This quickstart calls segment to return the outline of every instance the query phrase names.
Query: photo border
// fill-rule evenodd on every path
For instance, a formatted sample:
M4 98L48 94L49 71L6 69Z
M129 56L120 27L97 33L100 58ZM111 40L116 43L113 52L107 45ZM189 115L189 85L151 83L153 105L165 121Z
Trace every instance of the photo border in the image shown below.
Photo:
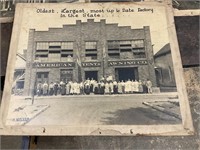
M166 10L166 14L168 25L168 31L174 69L179 99L180 101L180 108L182 119L182 124L172 125L113 125L79 126L65 126L61 125L31 126L9 126L5 125L6 119L8 113L10 96L11 96L10 90L12 85L15 65L15 61L17 50L16 45L20 44L18 38L20 34L20 30L23 10L24 6L35 6L38 4L17 4L12 35L10 46L10 50L8 62L6 75L5 84L1 106L0 115L1 113L0 132L1 135L63 135L70 135L83 136L95 135L102 136L107 135L116 136L135 136L139 135L154 136L169 136L194 135L194 129L191 114L187 93L183 75L183 71L180 54L176 33L174 22L174 18L173 10L172 6L167 3L142 2L142 4L150 4L150 6L159 5L164 5ZM50 5L58 5L56 4L50 4L46 3L46 8Z

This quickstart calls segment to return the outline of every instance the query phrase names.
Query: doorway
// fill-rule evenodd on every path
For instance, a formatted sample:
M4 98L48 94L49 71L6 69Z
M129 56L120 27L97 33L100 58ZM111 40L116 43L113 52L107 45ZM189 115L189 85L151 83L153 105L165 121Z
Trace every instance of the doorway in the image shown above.
M60 81L66 82L65 83L69 81L73 81L73 70L71 69L61 69L60 72Z
M98 81L98 71L85 71L85 79L86 81L89 77L90 80L93 79L97 81Z
M38 84L39 82L42 83L47 82L48 84L49 77L48 79L49 73L50 72L37 72L37 79L36 80Z
M130 79L131 80L139 80L138 73L138 68L116 68L115 70L115 74L116 80L120 81L124 80L122 81L126 81Z

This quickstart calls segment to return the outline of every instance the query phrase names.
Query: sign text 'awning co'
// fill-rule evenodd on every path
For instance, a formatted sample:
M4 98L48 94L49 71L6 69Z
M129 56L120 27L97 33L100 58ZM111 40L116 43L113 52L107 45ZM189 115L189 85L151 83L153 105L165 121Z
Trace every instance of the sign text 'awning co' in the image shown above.
M148 64L147 60L127 60L125 61L110 61L108 62L108 66L124 66L139 65L147 65Z

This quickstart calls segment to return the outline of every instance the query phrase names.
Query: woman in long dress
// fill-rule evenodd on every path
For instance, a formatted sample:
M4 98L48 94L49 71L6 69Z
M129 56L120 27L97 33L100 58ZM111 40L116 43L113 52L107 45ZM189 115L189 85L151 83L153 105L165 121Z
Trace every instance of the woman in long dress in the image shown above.
M75 94L80 95L80 84L76 82L75 83Z
M141 80L140 79L138 85L139 83L139 93L143 93L143 88Z
M80 87L80 94L83 95L84 93L84 83L82 82L81 81L79 85Z
M136 79L135 81L135 92L138 93L139 91L139 83Z
M125 94L125 83L122 79L121 83L122 89L122 94Z
M74 86L74 82L71 82L70 84L71 88L70 91L70 95L73 95L74 93L74 89L75 91Z
M131 84L131 93L135 93L136 87L135 88L135 83L132 79Z
M119 80L118 85L118 94L122 94L122 84Z
M113 83L114 82L110 81L109 86L109 94L113 94Z
M125 93L128 93L126 94L131 93L131 83L130 79L126 82L125 83Z
M69 95L70 93L70 89L71 87L69 82L67 82L66 85L66 95Z
M107 81L105 84L105 94L109 94L109 85Z

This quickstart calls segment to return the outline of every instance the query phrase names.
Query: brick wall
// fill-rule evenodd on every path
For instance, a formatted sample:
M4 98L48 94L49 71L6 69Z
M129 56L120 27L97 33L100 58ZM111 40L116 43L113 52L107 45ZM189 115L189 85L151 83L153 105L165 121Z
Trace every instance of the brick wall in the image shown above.
M154 87L156 84L156 79L154 67L153 52L151 41L150 31L149 27L144 27L140 29L133 29L129 26L118 27L118 24L106 24L104 19L99 22L95 22L91 18L86 22L82 22L79 20L76 21L76 25L63 25L63 28L51 28L47 31L36 31L32 29L30 30L29 35L27 54L27 58L30 62L26 65L25 89L25 95L30 95L29 87L33 88L34 84L30 79L35 79L35 71L30 64L34 62L35 56L36 42L43 41L43 42L68 41L74 41L74 54L73 59L76 64L77 59L79 59L83 62L86 61L85 56L85 41L97 41L97 52L98 62L101 62L101 67L82 67L81 72L82 80L84 79L84 75L85 71L98 71L98 77L105 76L111 74L115 75L115 67L118 66L110 67L108 65L108 58L107 51L108 47L107 44L107 40L124 40L145 39L145 47L148 65L142 66L133 65L129 67L138 67L139 79L144 80L148 78L152 81ZM60 70L65 68L55 68L57 69L52 68L49 73L49 77L51 81L60 80ZM75 65L73 72L73 78L78 79L79 74L78 69L78 65ZM103 60L103 56L107 56L104 58ZM105 69L103 71L103 65Z

